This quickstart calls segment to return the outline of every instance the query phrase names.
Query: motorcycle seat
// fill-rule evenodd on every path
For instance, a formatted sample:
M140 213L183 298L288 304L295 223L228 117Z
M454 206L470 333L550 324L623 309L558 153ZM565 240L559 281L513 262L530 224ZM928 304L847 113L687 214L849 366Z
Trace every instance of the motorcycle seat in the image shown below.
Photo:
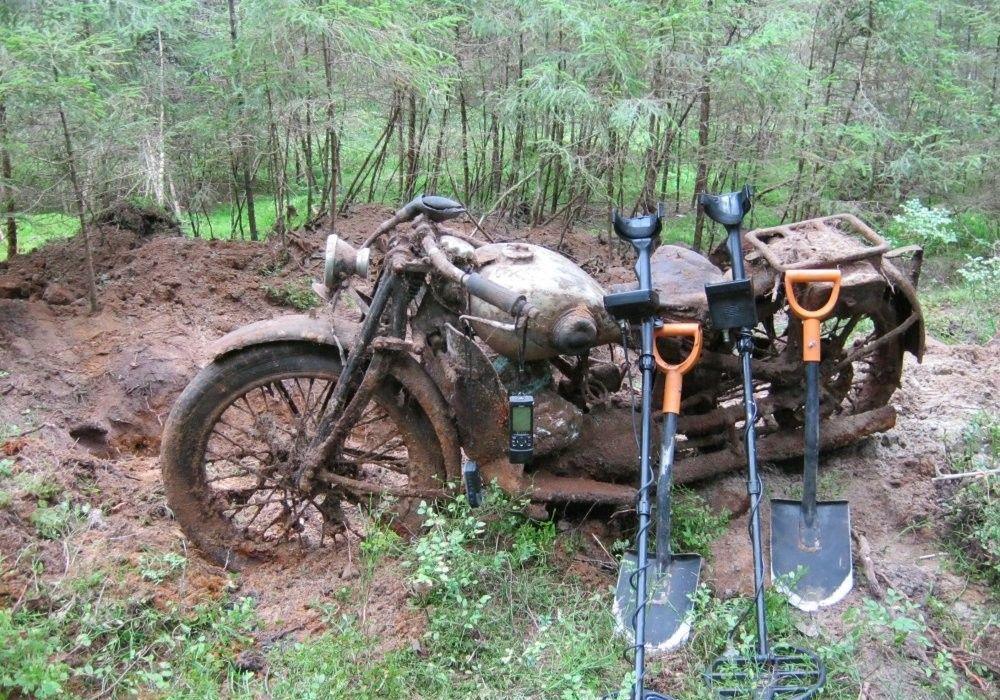
M439 223L454 218L465 212L465 207L457 201L438 195L419 195L407 205L415 212L423 215L432 222Z
M698 200L708 217L714 221L724 226L739 225L751 208L751 202L752 190L748 184L741 191L715 195L707 193L700 193Z
M618 236L629 241L655 238L659 235L662 225L660 217L656 214L652 214L630 218L622 218L616 209L612 214L613 227Z

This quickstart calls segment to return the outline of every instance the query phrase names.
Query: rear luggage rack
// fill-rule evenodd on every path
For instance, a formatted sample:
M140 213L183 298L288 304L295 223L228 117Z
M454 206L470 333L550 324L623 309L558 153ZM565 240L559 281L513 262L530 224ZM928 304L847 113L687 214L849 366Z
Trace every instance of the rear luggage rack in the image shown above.
M888 251L890 247L887 241L854 215L846 213L750 231L746 235L746 239L765 259L775 269L780 272L797 269L826 268L837 267L843 264L880 256ZM845 235L856 242L856 246L846 247L844 243ZM837 251L841 254L831 256L831 251Z

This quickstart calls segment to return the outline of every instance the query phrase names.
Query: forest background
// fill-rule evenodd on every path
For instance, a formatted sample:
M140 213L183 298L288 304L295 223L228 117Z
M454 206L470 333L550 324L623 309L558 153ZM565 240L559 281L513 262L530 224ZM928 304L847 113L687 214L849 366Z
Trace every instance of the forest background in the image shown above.
M909 201L897 241L947 245L963 238L988 261L997 238L1000 35L997 7L991 2L900 0L774 2L591 0L485 2L248 0L223 2L130 0L58 1L6 0L0 8L0 207L8 256L31 249L50 237L71 235L111 203L122 198L151 200L170 209L192 236L258 239L363 201L398 204L423 191L458 197L475 212L522 225L605 221L610 206L637 212L667 201L677 236L701 248L707 244L703 218L692 206L695 191L730 189L752 181L759 194L754 226L850 209L884 224Z

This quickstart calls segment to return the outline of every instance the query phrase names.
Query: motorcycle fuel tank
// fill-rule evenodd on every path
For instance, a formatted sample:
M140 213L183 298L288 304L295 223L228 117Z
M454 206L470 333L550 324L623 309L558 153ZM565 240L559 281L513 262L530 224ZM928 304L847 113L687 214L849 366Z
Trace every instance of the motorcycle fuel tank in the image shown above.
M524 350L524 360L546 359L559 355L578 355L592 347L614 341L620 334L619 328L603 307L604 289L586 272L566 257L541 246L517 242L489 244L477 249L475 255L482 276L525 296L540 312L529 322ZM517 359L521 350L524 331L513 328L511 316L476 297L470 301L470 322L477 333L493 350L509 358Z

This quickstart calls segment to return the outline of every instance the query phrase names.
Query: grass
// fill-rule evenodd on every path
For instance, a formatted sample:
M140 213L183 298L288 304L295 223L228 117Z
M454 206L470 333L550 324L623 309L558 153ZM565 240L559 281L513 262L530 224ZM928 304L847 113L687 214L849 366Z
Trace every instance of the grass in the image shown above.
M0 696L61 697L117 696L271 698L575 698L622 697L631 682L626 643L614 634L610 588L597 587L570 573L580 544L570 536L558 536L553 521L535 522L524 515L524 503L491 488L483 508L472 510L462 498L421 506L425 529L414 541L403 540L375 512L357 558L361 578L315 601L312 609L320 611L326 632L298 641L258 642L268 637L251 599L242 593L237 578L211 601L183 605L173 594L183 586L189 561L181 552L146 548L135 558L46 584L41 558L31 564L38 578L30 604L0 611ZM766 592L771 639L814 648L827 663L828 681L823 697L844 700L858 697L862 674L858 664L862 649L878 648L918 679L931 697L972 698L950 659L939 654L927 635L928 624L950 630L950 612L936 605L923 610L893 593L884 604L866 600L847 615L838 634L802 632L809 619L771 589ZM696 594L697 613L688 647L649 664L650 684L684 699L710 698L699 673L727 649L750 654L756 637L749 598L717 599L703 586ZM377 577L401 571L408 593L405 603L421 622L410 638L377 638L367 634L361 618ZM711 514L695 493L681 490L674 515L678 547L704 552L725 527L725 518ZM934 664L927 672L905 654L913 644L923 645ZM17 486L18 473L5 462L1 486ZM257 674L236 660L248 654L259 661ZM58 535L72 548L73 528L61 528Z
M18 219L18 252L29 252L41 246L50 241L68 238L75 236L79 229L79 223L75 217L56 212L50 212L27 215ZM0 246L0 262L6 259L6 243Z

